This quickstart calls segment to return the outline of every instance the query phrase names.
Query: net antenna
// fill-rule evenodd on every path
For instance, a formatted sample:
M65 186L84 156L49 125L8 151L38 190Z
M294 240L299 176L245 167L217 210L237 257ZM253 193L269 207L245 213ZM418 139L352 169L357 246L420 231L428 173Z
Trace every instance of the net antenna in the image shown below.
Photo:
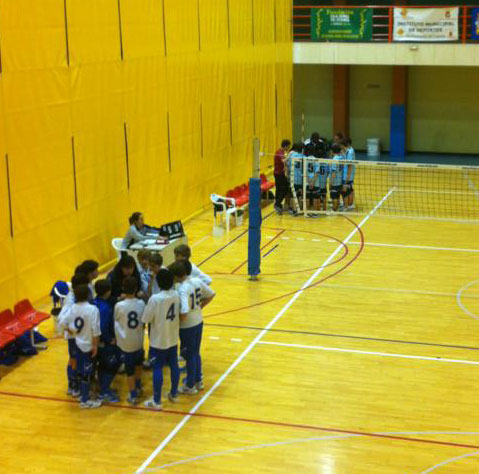
M260 273L261 253L260 249L261 237L261 224L262 220L261 209L261 190L260 167L260 141L256 136L253 140L253 159L252 176L249 182L249 217L248 240L248 271L249 279L256 282Z

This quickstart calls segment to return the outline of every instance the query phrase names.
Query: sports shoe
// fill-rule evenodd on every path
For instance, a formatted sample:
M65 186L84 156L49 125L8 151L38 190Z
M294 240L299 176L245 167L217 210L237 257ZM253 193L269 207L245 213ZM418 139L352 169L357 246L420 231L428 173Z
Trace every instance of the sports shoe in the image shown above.
M118 374L122 374L125 373L125 365L123 362L119 367L117 371Z
M355 205L353 204L349 206L348 209L349 210L354 210L355 209Z
M102 402L101 400L88 400L85 402L80 402L80 408L84 409L88 409L97 408L101 406Z
M78 389L68 388L67 393L68 396L77 397L80 395L80 391Z
M283 210L282 208L276 205L274 205L274 209L277 213L281 215Z
M148 370L152 368L150 361L147 359L145 359L142 364L144 369Z
M120 400L117 394L112 391L108 391L107 393L100 395L100 400L103 402L114 403L118 403Z
M144 406L148 408L152 408L159 411L162 410L163 407L161 403L156 403L153 398L150 399L144 402Z
M179 397L177 395L175 396L172 395L170 391L167 395L168 396L168 400L173 403L177 403L179 401Z
M204 390L204 385L203 380L201 380L195 384L195 387L198 391L203 390Z
M197 391L196 387L190 388L185 385L182 386L178 388L178 393L183 394L190 395L194 395L198 393L198 389Z
M138 398L133 398L130 396L128 396L127 401L130 405L134 406L138 405L139 401Z

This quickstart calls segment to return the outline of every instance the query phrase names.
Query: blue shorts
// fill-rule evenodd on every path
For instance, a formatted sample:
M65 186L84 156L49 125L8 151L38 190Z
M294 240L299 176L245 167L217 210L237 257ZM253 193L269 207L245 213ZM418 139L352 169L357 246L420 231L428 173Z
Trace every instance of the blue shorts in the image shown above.
M161 368L166 365L170 365L176 361L177 366L178 354L178 346L176 345L167 349L158 349L150 346L149 353L149 361L153 367L158 366Z
M76 340L73 338L67 340L68 342L68 351L70 358L75 358L77 354L78 350L76 343Z
M77 371L82 378L84 379L88 378L92 375L93 371L93 361L91 356L91 352L84 352L77 348L76 356L77 364Z
M128 352L122 351L124 356L125 371L128 377L134 375L135 367L142 366L143 361L144 357L144 350L140 348L140 350L132 352Z

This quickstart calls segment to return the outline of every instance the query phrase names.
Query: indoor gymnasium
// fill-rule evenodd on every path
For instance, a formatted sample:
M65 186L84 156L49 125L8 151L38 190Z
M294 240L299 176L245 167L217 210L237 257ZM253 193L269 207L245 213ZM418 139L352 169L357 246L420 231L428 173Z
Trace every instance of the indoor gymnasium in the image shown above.
M267 473L380 474L479 473L479 133L479 3L434 0L370 3L343 0L1 0L0 5L0 301L0 473Z

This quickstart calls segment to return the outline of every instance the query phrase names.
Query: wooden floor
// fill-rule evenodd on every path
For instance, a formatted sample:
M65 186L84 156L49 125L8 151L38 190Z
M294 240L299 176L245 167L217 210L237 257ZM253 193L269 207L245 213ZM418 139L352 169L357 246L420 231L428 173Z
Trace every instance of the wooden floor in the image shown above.
M9 369L1 367L0 395L1 473L123 473L144 472L247 473L309 472L322 473L479 473L479 275L479 225L425 220L390 219L376 216L333 216L311 219L271 214L271 207L264 209L262 278L257 283L246 280L247 226L234 228L228 237L212 237L212 216L207 212L186 225L195 263L212 276L217 298L206 310L203 347L205 391L194 397L183 396L179 404L164 403L165 410L159 413L125 404L126 382L122 375L113 382L123 398L121 404L83 412L66 394L66 343L60 339L50 339L48 350ZM147 396L151 396L151 373L144 373ZM53 335L51 320L40 328L46 335Z

